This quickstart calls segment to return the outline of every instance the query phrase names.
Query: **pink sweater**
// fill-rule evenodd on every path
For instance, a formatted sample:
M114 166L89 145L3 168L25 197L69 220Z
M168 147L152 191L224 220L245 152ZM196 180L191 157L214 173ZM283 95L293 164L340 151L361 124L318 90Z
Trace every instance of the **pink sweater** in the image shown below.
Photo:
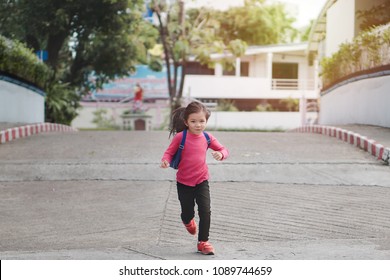
M192 134L188 131L178 170L176 176L177 181L188 186L194 186L204 181L209 179L208 167L206 163L206 159L207 141L203 133L199 135ZM179 146L181 141L183 132L180 132L175 135L163 156L162 160L171 161ZM227 158L229 154L228 150L218 142L219 141L208 132L211 141L209 146L212 150L221 152L223 156L223 160Z

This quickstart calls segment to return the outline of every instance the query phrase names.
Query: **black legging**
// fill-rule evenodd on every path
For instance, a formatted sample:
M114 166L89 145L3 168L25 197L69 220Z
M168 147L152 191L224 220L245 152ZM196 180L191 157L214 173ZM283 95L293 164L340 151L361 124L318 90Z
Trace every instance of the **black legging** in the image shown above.
M211 217L210 202L210 198L209 185L207 180L199 184L194 187L188 186L177 182L177 186L178 196L181 206L181 218L183 223L187 224L194 218L195 214L194 207L195 209L195 201L198 206L199 222L199 226L198 241L208 241L209 235L210 223Z

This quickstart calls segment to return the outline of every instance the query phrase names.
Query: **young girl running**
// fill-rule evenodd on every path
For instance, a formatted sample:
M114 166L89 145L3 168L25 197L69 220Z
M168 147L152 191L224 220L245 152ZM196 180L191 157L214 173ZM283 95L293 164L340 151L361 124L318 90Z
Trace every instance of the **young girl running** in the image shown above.
M198 252L207 255L214 255L214 247L208 242L209 236L211 209L210 211L209 173L206 161L206 152L209 147L213 150L212 155L215 160L220 161L228 157L228 150L222 145L218 141L215 137L207 133L209 140L209 145L205 134L203 133L210 115L210 111L200 102L191 102L186 108L182 107L174 111L172 115L172 125L169 136L174 135L171 143L163 155L161 165L162 168L168 168L173 157L178 149L182 139L184 130L187 130L187 134L176 176L178 197L181 205L181 218L185 227L190 234L195 235L197 231L197 226L194 219L195 213L194 209L195 201L198 206L199 224L198 242L197 245Z

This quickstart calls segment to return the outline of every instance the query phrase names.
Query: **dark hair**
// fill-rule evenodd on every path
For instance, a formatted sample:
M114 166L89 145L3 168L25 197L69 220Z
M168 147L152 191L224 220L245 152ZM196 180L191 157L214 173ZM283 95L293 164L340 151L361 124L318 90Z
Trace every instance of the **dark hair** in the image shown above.
M170 130L169 138L171 135L175 135L177 133L182 131L188 127L185 125L185 121L188 120L190 114L202 112L204 112L206 117L206 120L208 120L211 114L211 113L204 104L201 103L197 101L193 101L186 106L188 107L181 107L173 111L172 114Z

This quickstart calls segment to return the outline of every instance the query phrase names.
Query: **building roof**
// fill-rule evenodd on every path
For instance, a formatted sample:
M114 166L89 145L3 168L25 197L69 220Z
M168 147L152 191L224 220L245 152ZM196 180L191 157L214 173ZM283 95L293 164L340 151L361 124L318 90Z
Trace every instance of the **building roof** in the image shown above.
M282 52L284 53L286 52L303 51L307 49L307 41L302 43L283 44L273 45L253 46L249 46L246 51L245 55L251 55L265 53L278 53Z
M302 43L281 44L273 45L252 46L248 46L245 53L245 56L260 54L273 53L284 53L306 51L308 47L308 42L304 42ZM211 57L212 59L216 59L224 57L229 57L233 55L230 53L224 53L222 54L213 54Z
M325 4L313 25L311 31L310 31L308 47L307 51L310 53L311 52L316 52L318 49L319 44L323 39L326 33L326 14L328 10L337 0L328 0Z

